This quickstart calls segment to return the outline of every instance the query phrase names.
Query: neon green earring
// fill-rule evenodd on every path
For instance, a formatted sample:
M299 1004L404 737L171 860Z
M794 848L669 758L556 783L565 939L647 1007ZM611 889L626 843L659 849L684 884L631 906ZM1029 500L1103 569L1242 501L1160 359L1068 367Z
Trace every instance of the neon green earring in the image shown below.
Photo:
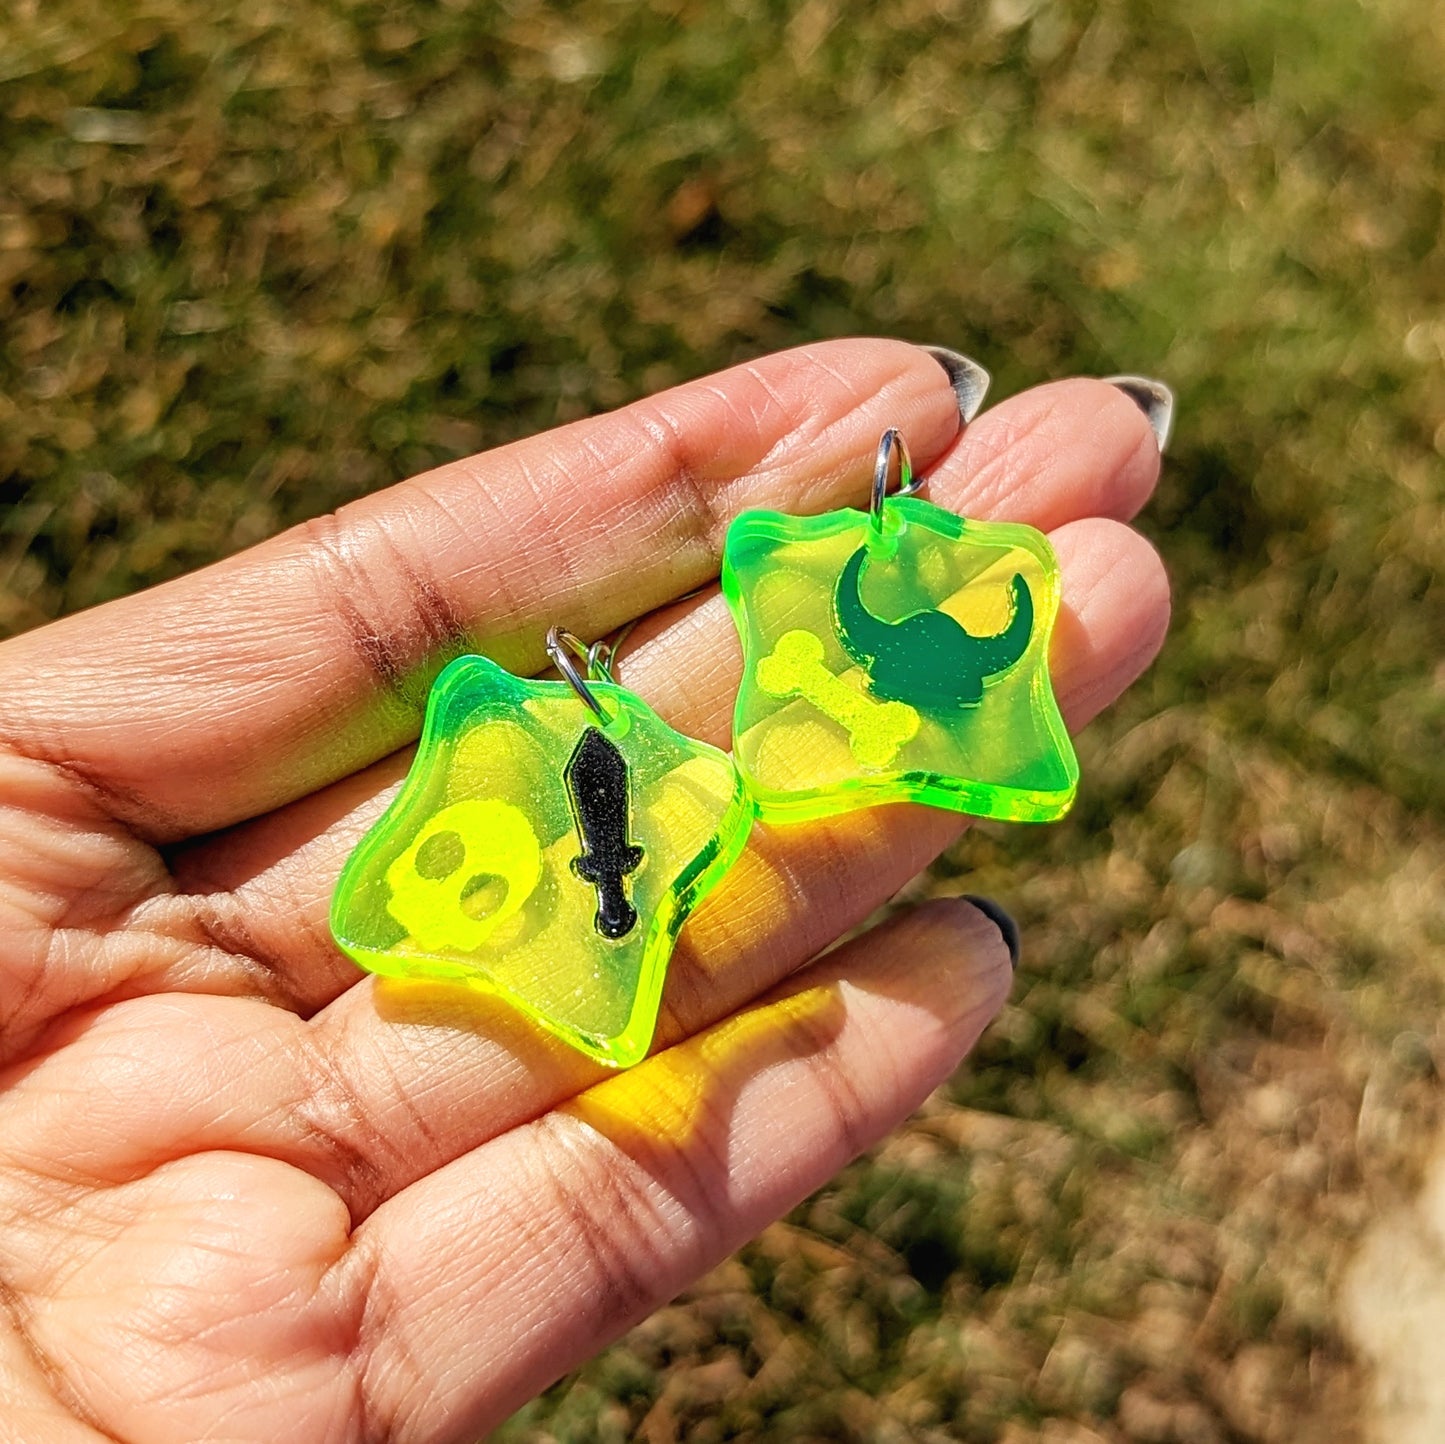
M398 977L453 980L499 993L530 1018L595 1059L625 1067L644 1057L652 1039L668 958L684 919L742 852L754 811L730 757L669 728L645 702L610 679L610 652L553 628L546 645L565 681L524 681L479 655L452 661L433 685L417 755L399 795L349 858L338 881L331 910L331 928L338 945L364 969Z
M983 816L1035 821L1056 819L1069 809L1077 789L1078 765L1046 670L1049 638L1060 600L1059 568L1047 539L1031 526L968 521L923 499L901 434L892 428L879 440L869 512L848 508L809 518L759 510L741 513L728 528L721 584L742 639L744 662L734 719L734 754L764 819L801 820L896 800L912 800ZM900 488L887 494L895 457Z

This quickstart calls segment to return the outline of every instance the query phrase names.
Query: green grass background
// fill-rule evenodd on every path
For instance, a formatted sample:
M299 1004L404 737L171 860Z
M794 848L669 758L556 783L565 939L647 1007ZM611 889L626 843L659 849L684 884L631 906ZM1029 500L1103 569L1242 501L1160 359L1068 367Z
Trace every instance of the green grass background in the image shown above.
M1146 526L1177 586L1176 626L1154 673L1081 741L1084 789L1072 819L1053 829L978 828L918 890L992 892L1020 916L1026 955L1012 1002L967 1069L904 1130L717 1273L512 1421L507 1440L936 1440L1181 1444L1359 1438L1369 1381L1338 1311L1339 1280L1362 1227L1412 1188L1437 1118L1442 1057L1445 452L1445 11L1425 0L880 0L426 3L8 0L0 25L0 624L12 632L184 571L410 472L810 337L879 332L955 346L992 368L996 397L1066 372L1159 374L1178 395L1176 440Z

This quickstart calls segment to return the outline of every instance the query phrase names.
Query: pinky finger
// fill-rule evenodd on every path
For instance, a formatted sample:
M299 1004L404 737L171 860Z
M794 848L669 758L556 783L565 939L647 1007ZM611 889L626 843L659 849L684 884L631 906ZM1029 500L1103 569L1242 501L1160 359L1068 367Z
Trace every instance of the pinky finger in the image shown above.
M997 927L967 902L952 900L929 903L855 940L756 1005L467 1155L395 1196L357 1231L345 1281L365 1292L362 1333L366 1414L396 1441L472 1440L679 1291L818 1187L907 1116L955 1067L1002 1004L1011 979L1008 951Z

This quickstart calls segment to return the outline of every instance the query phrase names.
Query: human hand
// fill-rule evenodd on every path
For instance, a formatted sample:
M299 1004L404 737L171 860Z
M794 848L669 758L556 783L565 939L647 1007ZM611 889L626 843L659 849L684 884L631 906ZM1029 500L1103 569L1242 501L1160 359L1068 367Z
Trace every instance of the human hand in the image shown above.
M878 433L898 424L937 503L979 518L1025 520L1051 533L1065 580L1052 669L1065 718L1077 729L1150 661L1167 625L1168 589L1153 549L1124 525L1154 486L1158 453L1142 412L1117 389L1095 381L1060 382L1005 401L959 434L957 398L935 359L903 342L845 341L784 353L402 483L194 575L22 636L0 648L0 1437L33 1440L469 1441L685 1286L899 1122L954 1068L1006 996L1011 963L998 929L965 901L936 901L903 914L798 971L924 867L964 825L956 815L902 804L754 834L747 852L686 928L672 962L655 1056L612 1077L494 1003L457 989L363 977L330 942L326 908L341 864L404 776L430 679L446 657L478 646L516 672L538 669L552 622L594 637L638 617L617 673L680 730L726 748L740 658L728 614L712 582L727 520L749 505L806 513L863 501Z

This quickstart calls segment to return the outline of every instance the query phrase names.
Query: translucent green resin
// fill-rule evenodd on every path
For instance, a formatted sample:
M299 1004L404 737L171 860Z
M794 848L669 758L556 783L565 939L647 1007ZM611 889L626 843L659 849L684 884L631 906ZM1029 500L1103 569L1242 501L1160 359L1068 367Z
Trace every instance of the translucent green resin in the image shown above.
M453 980L499 993L530 1018L595 1058L625 1067L644 1057L652 1039L668 957L687 914L741 853L754 811L729 757L672 730L637 696L607 681L588 684L609 719L604 726L565 682L520 680L483 657L467 656L449 664L432 690L417 756L397 798L347 861L334 895L330 925L340 947L365 969L396 977ZM611 852L587 830L594 805L620 825ZM591 779L593 802L578 803L583 781Z
M1056 819L1069 809L1077 789L1078 765L1046 670L1049 640L1060 599L1059 569L1047 539L1027 525L967 521L919 497L888 498L881 528L852 508L807 518L766 511L745 512L728 529L721 583L742 639L744 662L734 721L734 752L739 768L765 819L800 820L906 798L981 816L1036 821Z

